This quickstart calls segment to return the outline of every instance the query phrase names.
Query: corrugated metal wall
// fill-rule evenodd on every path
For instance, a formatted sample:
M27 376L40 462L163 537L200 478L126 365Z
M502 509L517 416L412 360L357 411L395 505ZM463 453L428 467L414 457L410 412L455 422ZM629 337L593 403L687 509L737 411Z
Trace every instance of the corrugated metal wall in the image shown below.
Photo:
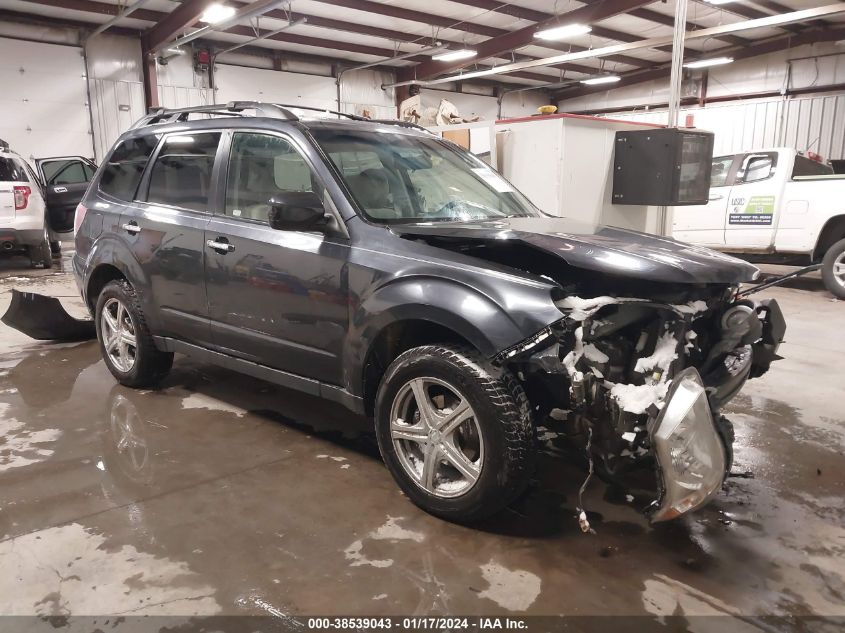
M704 107L682 108L680 119L683 124L687 114L693 114L695 127L715 132L714 154L735 153L773 146L789 146L803 151L810 150L819 153L826 159L845 159L845 92L822 95L791 98L785 101L781 98L737 103L714 104ZM666 110L656 111L624 113L606 115L610 118L666 124Z
M90 84L92 104L92 116L94 120L94 143L97 160L101 160L119 136L145 114L143 86L141 82L135 81L100 79L92 79ZM211 103L211 90L203 88L180 86L158 85L159 103L165 107L186 107Z

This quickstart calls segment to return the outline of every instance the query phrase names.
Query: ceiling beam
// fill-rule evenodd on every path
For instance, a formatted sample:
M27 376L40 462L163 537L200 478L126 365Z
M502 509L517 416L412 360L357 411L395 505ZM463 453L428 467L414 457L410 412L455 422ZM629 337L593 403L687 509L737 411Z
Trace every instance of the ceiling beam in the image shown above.
M783 35L763 40L759 40L751 47L725 47L709 52L712 57L731 56L737 61L818 42L838 41L845 38L845 28L837 29L816 29L806 30L798 35ZM621 75L621 80L613 85L612 90L657 79L665 79L669 77L671 68L667 65L659 68L643 71L632 71ZM608 86L593 86L579 85L556 92L553 96L554 99L565 100L609 91Z
M793 10L788 7L778 2L771 0L755 0L755 3L773 14L785 13ZM809 24L819 27L826 28L832 27L830 23L824 20L815 20Z
M504 3L500 0L451 0L460 4L471 6L534 22L541 22L555 18L553 14ZM598 36L617 41L630 42L642 39L640 35L624 32L598 25L592 25L592 33ZM634 11L641 11L643 18L673 27L673 17L643 8ZM750 42L739 37L726 35L720 38L732 44L747 44ZM692 22L687 22L687 31L703 27ZM671 53L671 47L661 47L661 50L667 50ZM660 17L656 20L652 18L650 14Z
M97 24L89 22L84 22L62 18L60 19L36 14L5 10L0 10L0 21L23 24L30 24L40 26L47 26L53 28L72 28L86 33L92 31L96 28ZM114 26L109 30L113 33L124 36L133 37L138 37L140 33L139 29L134 29L130 27ZM53 43L60 44L59 42L51 42Z
M383 4L369 0L315 0L313 1L340 6L370 14L383 15L420 23L440 29L447 29L456 30L477 35L483 35L490 38L508 35L510 31L504 29L478 24L467 20L463 20L411 10L396 6ZM615 61L638 67L651 66L651 63L635 58L622 59L624 55ZM559 42L543 42L542 47L564 51L572 50L568 44ZM517 11L522 11L522 8L506 4ZM505 4L498 1L498 5Z
M536 31L555 26L561 23L573 23L590 24L651 3L654 0L604 0L604 1L582 6L574 10L508 33L487 40L473 47L478 53L475 58L448 63L433 61L422 64L414 69L414 74L405 71L406 79L432 79L452 72L486 58L498 57L505 53L530 45L545 46L545 42L539 43L535 38ZM637 66L650 66L651 62L628 57L615 55L607 59ZM573 51L586 50L582 47L566 45L568 50Z
M414 34L316 16L292 12L290 18L295 19L305 18L310 26L361 34L396 41L426 45L430 40ZM386 48L369 47L353 44L347 45L343 42L321 38L313 38L288 34L295 37L271 37L267 39L287 42L347 52L370 54L386 58L396 54ZM65 8L83 12L111 16L118 15L118 6L94 0L26 0L30 3ZM150 22L161 22L168 14L164 12L144 9L138 9L133 13L132 18ZM239 25L219 32L254 37L254 31L248 25ZM553 81L553 76L530 72L525 72L515 75L520 78L544 82ZM587 75L592 74L596 71L592 67L575 64L568 64L565 69ZM274 19L287 20L289 16L282 10L271 10L264 15ZM440 39L438 40L458 48L461 43ZM410 59L417 62L428 61L427 57L419 56ZM519 55L518 60L536 59L535 57ZM248 4L243 2L236 2L232 5L240 7Z
M572 52L529 61L511 63L497 66L486 70L472 70L429 80L407 79L390 85L394 87L417 83L429 86L451 81L465 81L479 77L486 77L542 67L550 67L558 64L589 59L602 59L618 53L651 48L672 43L673 36L662 35L630 43L619 43L578 52ZM720 25L686 33L685 38L689 40L711 38L715 36L730 33L743 32L795 23L800 23L845 13L845 1L832 4L795 11L784 14Z
M81 12L98 14L111 17L115 17L119 15L121 11L119 6L115 4L110 4L93 0L25 0L26 3L53 7ZM153 22L157 22L167 16L167 13L141 8L135 10L129 18Z
M292 20L305 19L309 26L359 34L390 40L394 42L414 43L423 46L429 46L433 44L432 38L415 34L357 23L349 22L318 16L294 12L288 13L283 10L277 9L266 12L265 16L275 19L286 20ZM447 45L451 48L458 49L464 47L461 42L438 37L435 41ZM570 70L589 74L593 71L588 67L579 67L575 64ZM516 59L536 59L536 57L518 55ZM243 6L249 3L241 2L232 2L233 6Z
M442 28L452 28L487 37L495 37L501 33L500 29L495 28L420 11L413 10L394 5L384 4L370 0L314 0L316 1L334 6L346 8L363 12L401 19L426 25L436 26Z
M143 41L145 50L157 50L197 23L203 12L216 0L185 0L172 11L166 15L144 34Z
M782 8L771 13L760 10L741 2L732 2L722 5L713 5L705 2L707 0L695 0L700 4L713 8L719 9L747 19L757 19L779 14L788 13L794 10L780 5ZM794 25L783 25L778 28L794 33L801 33L801 28Z
M629 15L658 24L674 28L674 17L646 8L639 8L628 12ZM715 38L734 45L746 46L752 44L751 40L738 36L729 34L725 34ZM706 27L701 24L688 20L686 24L686 31L698 30Z

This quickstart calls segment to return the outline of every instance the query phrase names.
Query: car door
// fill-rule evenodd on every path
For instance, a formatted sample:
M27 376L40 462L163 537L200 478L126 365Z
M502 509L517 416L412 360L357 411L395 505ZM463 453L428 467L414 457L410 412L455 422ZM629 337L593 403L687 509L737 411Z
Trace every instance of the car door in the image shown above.
M248 360L303 376L312 377L328 383L342 384L341 355L348 323L348 294L347 265L349 246L340 217L332 223L338 230L319 232L276 230L269 226L269 200L277 193L287 191L312 191L328 201L323 183L306 155L305 146L290 136L273 133L235 130L226 138L228 160L220 175L219 207L206 229L206 282L212 337L216 348Z
M778 166L778 152L761 152L742 155L735 183L730 192L730 198L724 221L725 245L728 249L766 250L773 245L776 222L777 205L782 195L785 178L781 178L778 169L784 169L784 165Z
M57 236L72 233L75 210L87 190L88 185L96 170L96 165L89 160L79 156L36 159L36 165L41 181L44 187L44 195L47 212L48 228Z
M214 169L221 131L192 131L165 134L152 156L141 183L136 201L125 206L121 215L119 231L131 249L135 260L141 267L147 286L146 290L157 319L157 334L178 338L189 343L206 346L211 344L204 276L204 231L210 217L209 207L211 194L215 190Z
M738 163L737 156L730 155L713 158L710 187L707 205L673 206L673 237L678 240L695 244L711 246L722 246L724 242L724 225L731 187Z

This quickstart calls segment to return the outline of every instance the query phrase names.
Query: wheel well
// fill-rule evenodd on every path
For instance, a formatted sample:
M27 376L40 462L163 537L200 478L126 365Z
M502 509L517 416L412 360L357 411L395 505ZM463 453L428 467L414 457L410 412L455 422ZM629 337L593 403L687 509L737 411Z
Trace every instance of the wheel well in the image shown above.
M845 214L828 219L821 231L819 237L813 256L813 261L821 261L827 251L832 245L845 237Z
M364 366L363 379L363 391L365 411L371 417L374 413L376 395L381 379L390 363L402 353L415 347L439 343L454 344L476 349L469 341L451 329L426 320L408 320L392 323L381 330L369 349Z
M108 264L102 264L94 270L88 282L86 296L87 303L89 308L93 314L98 296L108 282L118 279L125 279L125 275L120 270L113 266Z

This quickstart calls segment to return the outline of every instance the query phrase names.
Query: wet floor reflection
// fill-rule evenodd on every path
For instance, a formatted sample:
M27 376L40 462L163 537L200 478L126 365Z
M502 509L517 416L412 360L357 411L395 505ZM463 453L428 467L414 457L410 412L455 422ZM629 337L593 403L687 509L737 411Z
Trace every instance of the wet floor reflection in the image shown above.
M584 498L596 535L582 535L573 515L583 471L561 454L551 436L546 437L538 471L528 493L505 512L475 527L456 526L421 513L401 494L382 465L367 421L328 403L180 357L161 390L137 391L115 385L93 342L63 346L33 345L5 355L0 364L0 405L3 409L0 467L0 568L12 571L0 575L0 612L63 614L99 612L199 614L250 613L481 614L485 613L754 614L843 613L845 542L841 456L829 443L840 421L814 427L801 420L803 412L752 392L733 403L738 435L737 468L755 470L755 479L732 479L711 507L680 521L650 527L628 492L593 479Z

